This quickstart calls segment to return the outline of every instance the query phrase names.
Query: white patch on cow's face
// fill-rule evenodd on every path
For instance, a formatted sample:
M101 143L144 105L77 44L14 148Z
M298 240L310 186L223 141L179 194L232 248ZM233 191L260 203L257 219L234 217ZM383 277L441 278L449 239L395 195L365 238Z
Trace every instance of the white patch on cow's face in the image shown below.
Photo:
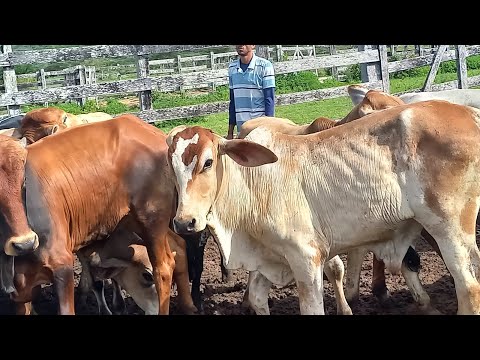
M185 150L190 144L195 144L198 142L199 136L197 132L191 139L184 139L180 137L177 141L177 143L175 151L172 155L172 166L176 176L178 184L179 200L180 202L188 196L186 190L188 182L192 179L193 175L193 171L196 165L197 161L197 156L195 155L189 165L185 165L183 162L182 157Z

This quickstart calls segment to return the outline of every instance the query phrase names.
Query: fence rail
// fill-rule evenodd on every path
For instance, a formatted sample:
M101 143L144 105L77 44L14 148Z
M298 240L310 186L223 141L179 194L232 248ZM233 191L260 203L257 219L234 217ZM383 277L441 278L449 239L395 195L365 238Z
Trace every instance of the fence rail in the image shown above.
M236 55L236 52L213 53L212 48L225 48L227 45L183 45L91 46L34 51L12 52L11 46L4 46L4 53L0 54L0 65L3 66L5 92L0 94L0 107L7 107L11 115L18 111L22 104L57 102L120 94L138 94L140 102L140 111L136 114L149 122L177 119L228 111L228 102L222 102L153 110L151 91L169 92L228 84L228 70L225 62L220 69L215 68L215 60L229 58ZM453 49L448 49L440 59L434 60L439 48L423 52L414 47L416 53L427 54L389 62L387 55L395 50L395 45L381 45L376 47L369 45L359 45L356 50L350 48L337 50L332 45L290 46L275 45L275 47L265 46L268 58L272 58L276 74L284 74L301 71L322 69L326 68L335 69L359 64L362 70L362 82L368 87L389 91L389 74L399 71L432 64L437 61L457 60L463 70L466 81L456 81L440 84L432 84L432 90L438 89L476 86L480 85L480 76L466 78L466 56L480 54L480 45L458 45ZM34 74L15 75L14 66L19 65L74 60L79 61L91 58L133 56L136 60L136 65L123 66L131 69L135 68L138 78L100 83L93 81L78 81L78 79L60 87L48 87L45 81L47 77L59 76L72 77L72 69L78 72L79 66L58 71L45 71L40 75L35 73L39 89L31 90L19 90L23 85L17 83L17 79L25 79ZM276 103L280 105L292 104L348 95L345 86L276 96ZM173 59L148 60L149 55L178 51L208 50L210 47L210 55L179 56ZM178 74L171 69L155 69L156 66L175 65L180 66ZM456 58L460 46L463 49L461 59ZM395 54L400 54L398 45ZM404 47L405 55L409 50ZM283 61L287 56L290 60Z

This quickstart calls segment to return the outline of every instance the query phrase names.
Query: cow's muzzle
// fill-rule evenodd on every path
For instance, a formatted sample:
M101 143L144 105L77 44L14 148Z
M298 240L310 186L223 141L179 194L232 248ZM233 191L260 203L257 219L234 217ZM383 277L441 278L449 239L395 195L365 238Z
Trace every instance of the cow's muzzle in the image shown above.
M12 237L6 241L4 246L4 250L7 255L14 256L18 256L27 254L32 252L36 250L39 245L38 235L35 232L31 231L24 235Z
M197 219L193 218L185 220L180 220L176 218L174 218L173 223L174 231L179 234L190 234L198 232L200 230L196 230Z

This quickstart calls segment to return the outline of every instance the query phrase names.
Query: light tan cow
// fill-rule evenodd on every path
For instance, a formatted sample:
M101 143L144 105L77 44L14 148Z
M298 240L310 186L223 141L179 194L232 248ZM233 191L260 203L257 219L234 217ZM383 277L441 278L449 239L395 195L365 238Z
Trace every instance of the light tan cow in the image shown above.
M3 135L13 137L19 139L22 137L20 135L17 128L10 128L8 129L2 129L0 130L0 134Z
M27 138L27 145L35 142L44 137L52 134L78 125L112 119L112 115L103 112L99 112L77 115L65 112L64 110L54 107L46 107L32 110L26 113L22 120L19 129L19 136Z
M449 89L445 90L422 92L406 92L396 97L406 103L412 103L430 100L443 100L458 104L480 108L480 89ZM348 92L354 105L360 103L369 89L360 84L350 85Z
M260 126L268 131L294 135L304 135L328 129L360 118L368 114L403 104L403 102L397 98L379 90L369 90L363 92L364 87L360 87L362 97L351 111L341 121L337 121L321 117L315 120L312 124L298 125L287 119L264 117L253 119L244 124L248 124L244 133L240 133L239 138L243 138L256 128ZM402 264L402 274L412 295L422 312L426 314L439 314L438 310L432 307L430 298L424 289L419 278L419 264L419 257L413 248L409 248ZM351 306L358 301L361 270L365 252L354 250L348 254L346 285L346 298ZM372 291L381 302L385 301L389 295L385 280L384 263L373 256L373 270ZM434 248L438 249L434 239L425 230L421 233ZM349 86L348 91L353 101L357 90L356 86ZM244 295L243 306L248 307L248 285ZM344 288L339 288L338 293L342 292Z
M104 241L98 242L81 249L76 253L82 260L82 275L79 288L83 296L93 289L101 314L112 314L106 303L103 290L103 280L111 279L114 286L113 306L117 313L123 313L125 305L121 291L122 287L133 299L136 304L148 315L158 315L158 298L153 279L153 268L149 259L147 250L139 236L134 233L120 228ZM173 279L177 286L179 307L184 314L192 314L197 312L190 295L185 240L169 229L167 239L175 257L175 268Z
M169 133L169 160L175 174L179 202L173 224L177 233L192 233L208 227L219 243L227 268L255 271L256 279L249 284L249 300L268 313L268 293L273 282L282 287L295 279L298 290L301 314L324 314L323 297L323 269L328 259L356 248L369 249L384 262L391 273L399 273L406 251L424 227L437 241L445 262L454 280L458 303L458 314L480 314L480 254L475 241L475 222L480 204L480 110L443 101L429 101L398 106L368 115L356 121L314 134L301 136L272 133L260 127L251 132L246 139L227 140L201 127L176 128Z
M324 130L334 126L337 121L322 117L315 119L312 123L301 125L299 125L290 120L285 118L269 117L259 117L247 121L243 124L240 132L237 137L241 139L246 137L251 131L260 126L264 125L273 131L295 135L304 135Z

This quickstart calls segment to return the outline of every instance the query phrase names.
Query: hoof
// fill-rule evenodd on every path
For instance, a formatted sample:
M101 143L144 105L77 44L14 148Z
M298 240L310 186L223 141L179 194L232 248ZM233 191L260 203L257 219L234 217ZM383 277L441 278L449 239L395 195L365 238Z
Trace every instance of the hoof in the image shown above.
M420 305L419 310L422 315L443 315L440 311L433 307L429 305L427 306L421 306Z
M341 309L337 310L337 315L353 315L353 313L350 307L347 308L342 310Z
M203 306L198 307L192 304L193 305L184 305L180 306L180 308L183 314L188 315L198 315L203 313ZM198 310L200 307L200 311Z
M380 304L384 305L390 298L390 294L388 290L380 292L374 292L374 294L379 302Z
M359 301L359 296L357 295L355 296L347 297L347 302L351 307L354 306L358 305Z

